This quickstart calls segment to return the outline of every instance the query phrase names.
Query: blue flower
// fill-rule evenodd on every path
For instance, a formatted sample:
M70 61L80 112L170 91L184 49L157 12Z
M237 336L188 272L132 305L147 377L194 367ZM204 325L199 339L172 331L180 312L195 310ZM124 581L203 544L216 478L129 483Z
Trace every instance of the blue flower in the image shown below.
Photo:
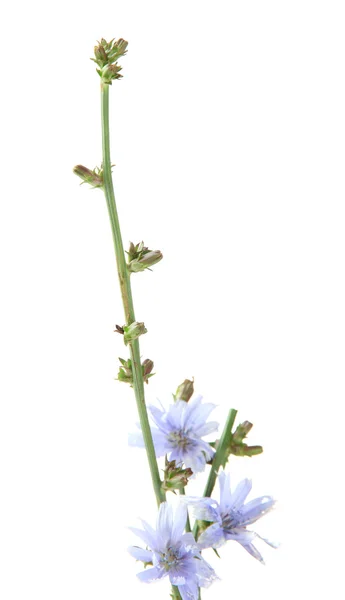
M201 548L218 548L228 540L234 540L240 543L250 554L263 563L263 558L252 542L257 536L273 547L278 547L254 532L247 530L247 526L252 524L272 509L274 502L273 498L269 496L259 497L245 504L246 499L252 487L251 481L247 479L241 481L232 494L230 488L230 475L223 472L218 475L220 490L220 502L210 498L184 497L184 501L193 506L195 518L213 523L198 537L198 543Z
M134 545L128 549L131 555L136 559L152 565L137 575L140 580L147 583L156 581L168 576L172 585L178 586L182 600L198 600L198 587L208 587L217 577L213 569L201 556L201 551L191 533L183 533L186 524L187 510L185 505L179 504L174 515L172 506L165 502L160 505L155 531L147 522L142 521L143 529L129 528L146 543L147 548L143 549Z
M187 402L179 400L169 406L166 411L162 405L161 409L151 405L149 409L156 427L151 428L153 440L157 457L167 454L169 461L175 460L177 465L184 463L187 468L191 468L194 474L203 471L206 463L213 457L215 450L206 442L200 439L204 436L218 430L218 422L205 422L216 405L209 403L202 404L202 397L197 397ZM144 447L142 433L130 435L129 440L130 445Z

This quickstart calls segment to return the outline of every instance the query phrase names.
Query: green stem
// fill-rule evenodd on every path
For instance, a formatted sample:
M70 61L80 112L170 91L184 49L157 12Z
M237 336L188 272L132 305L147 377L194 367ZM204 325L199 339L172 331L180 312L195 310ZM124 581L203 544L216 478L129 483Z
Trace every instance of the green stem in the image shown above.
M190 521L189 516L187 511L187 517L186 524L185 528L186 532L191 532L191 530ZM180 495L185 495L185 488L186 487L182 486L179 491Z
M205 497L211 497L217 477L219 468L224 464L224 460L230 444L231 442L232 430L236 416L238 410L232 409L229 412L217 449L212 462L211 468L207 482L203 495ZM193 534L196 540L197 538L199 528L197 520L193 529Z
M101 88L102 143L103 157L103 187L106 199L110 221L114 245L121 293L125 316L126 325L133 323L135 318L130 279L125 257L115 199L111 170L109 124L109 85L102 83ZM161 483L145 401L139 343L138 339L129 343L133 376L133 384L139 417L154 489L158 506L161 502L165 501L165 494L161 487Z

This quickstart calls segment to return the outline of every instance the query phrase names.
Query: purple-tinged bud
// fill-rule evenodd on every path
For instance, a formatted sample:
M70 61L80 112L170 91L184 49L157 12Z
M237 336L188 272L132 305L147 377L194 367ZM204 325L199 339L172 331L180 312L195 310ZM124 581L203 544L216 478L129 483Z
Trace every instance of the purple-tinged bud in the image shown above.
M144 246L144 242L141 242L135 245L131 242L127 253L128 255L128 269L130 273L143 271L148 268L159 262L163 257L161 251L157 250L154 251Z
M116 40L112 39L109 43L103 37L96 47L94 47L94 54L95 58L91 58L92 61L96 63L98 67L97 71L102 79L103 83L111 84L113 79L118 79L122 77L119 73L122 68L117 64L117 60L126 54L128 44L129 43L122 39Z
M175 401L180 400L184 400L182 401L188 402L192 396L194 392L194 377L192 381L187 379L184 380L178 387L174 396L175 400Z
M143 381L148 384L148 379L154 375L152 372L154 365L153 361L149 359L145 359L142 364L142 367Z
M165 491L171 491L175 493L174 490L180 490L186 486L189 479L193 476L193 471L189 468L184 469L181 467L176 467L176 460L168 461L166 457L165 461L164 480L162 484L162 489Z
M122 69L122 67L116 63L114 64L106 64L101 70L97 70L97 71L100 75L103 82L103 83L111 85L112 84L112 80L119 79L123 76L119 73Z
M87 183L93 188L103 188L103 171L97 167L93 170L91 170L82 165L78 165L73 168L73 172L82 179L82 183Z
M94 52L97 63L99 66L103 66L107 64L108 58L105 50L101 43L100 45L94 47Z
M118 333L122 335L124 335L124 328L121 326L117 324L116 323L114 332Z
M154 251L149 251L142 256L139 260L134 260L129 263L129 268L130 272L139 272L151 267L160 261L163 257L162 253L158 250Z
M124 333L124 341L126 345L131 342L138 338L140 336L146 333L147 331L143 322L134 322L129 325L123 327Z

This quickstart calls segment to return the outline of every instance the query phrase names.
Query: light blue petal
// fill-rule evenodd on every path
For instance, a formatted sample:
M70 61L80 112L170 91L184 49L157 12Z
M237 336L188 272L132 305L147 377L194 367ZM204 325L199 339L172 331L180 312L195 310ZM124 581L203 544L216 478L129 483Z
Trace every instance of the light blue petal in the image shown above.
M274 499L268 496L264 496L253 500L248 503L242 507L241 512L243 516L241 522L244 525L248 525L253 523L272 509L275 503Z
M166 502L162 502L160 506L157 518L157 524L156 526L157 530L165 547L170 543L173 525L173 511L172 506Z
M263 564L265 564L262 556L255 546L252 544L242 544L243 548L250 554L260 562Z
M149 568L137 574L138 579L143 582L146 583L150 583L158 580L164 577L167 573L167 571L160 569L157 567L152 567L154 568Z
M179 447L175 447L170 453L168 458L170 462L171 461L175 460L176 462L176 466L181 465L184 461L185 452L184 452L183 448Z
M216 500L209 498L204 498L196 497L186 496L180 500L192 506L195 518L202 520L213 522L217 521L221 522L220 509L218 504Z
M267 544L273 548L276 549L280 547L280 543L271 541L266 538L265 538L260 535L256 533L256 536L266 543Z
M185 452L183 456L183 462L187 468L191 468L194 474L204 471L206 463L205 455L200 450L199 448L197 453L194 448L192 450Z
M175 512L173 524L171 530L171 542L174 546L180 539L183 534L186 523L187 517L187 509L185 505L181 503L177 507Z
M218 475L218 480L220 491L220 504L221 510L224 514L228 508L231 504L231 499L230 478L230 474L222 471Z
M138 432L134 433L130 433L128 436L128 445L132 447L141 447L139 448L145 447L143 436L141 432Z
M182 424L184 419L184 413L187 408L187 403L183 401L178 401L173 404L169 406L167 414L167 422L170 428L170 431L175 431L179 430L183 428Z
M216 405L211 403L207 403L201 404L201 397L195 399L195 403L192 404L188 403L190 407L186 421L186 426L196 426L201 425L206 422L207 419L210 414L216 407Z
M170 446L171 446L168 440L167 435L158 429L152 426L151 431L155 449L156 456L159 457L163 456L169 452L170 450Z
M186 584L177 587L181 596L182 600L198 600L198 587L195 581L191 581Z
M131 555L133 557L137 560L148 563L153 561L152 560L153 556L151 551L142 549L142 548L136 546L132 546L128 548L128 551Z
M239 528L235 529L232 529L230 532L228 531L225 532L225 537L227 541L229 540L233 540L243 545L248 545L255 539L256 535L254 532L246 530L245 528Z
M211 433L218 431L219 426L218 422L212 421L214 422L202 423L199 425L194 427L193 430L197 436L202 437Z
M229 507L235 510L241 508L245 500L252 488L252 482L248 479L243 479L237 486L234 492L231 497L231 501Z
M141 530L137 528L131 527L128 528L136 535L148 546L154 550L156 546L156 535L153 536L150 532Z
M217 548L223 545L226 541L225 533L222 527L218 523L214 523L214 524L210 526L199 536L198 541L199 546L203 549L208 548Z
M166 422L166 413L162 411L158 408L150 404L149 408L152 418L156 425L163 433L168 434L170 431L170 429Z
M181 424L183 428L187 428L192 426L199 413L202 397L198 396L191 400L187 403L185 403L185 409L182 415ZM179 401L182 402L184 401Z
M179 586L180 585L184 585L186 582L186 577L180 573L179 573L177 569L172 568L169 572L169 576L171 584Z
M198 556L200 554L200 550L196 541L192 533L188 532L181 536L181 542L185 548L186 552L191 552L194 556Z
M197 580L200 587L204 587L206 588L210 586L215 580L219 579L211 565L202 558L197 561Z
M214 456L215 452L214 448L213 448L206 442L202 440L197 440L195 449L197 449L199 453L205 453L206 457L206 460L209 460Z

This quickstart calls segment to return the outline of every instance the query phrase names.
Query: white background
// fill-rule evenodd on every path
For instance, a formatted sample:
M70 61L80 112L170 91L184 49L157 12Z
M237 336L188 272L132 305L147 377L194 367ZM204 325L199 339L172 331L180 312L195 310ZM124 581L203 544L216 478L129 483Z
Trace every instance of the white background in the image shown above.
M128 54L122 61L124 78L111 88L111 125L115 188L125 244L142 240L152 248L161 248L165 259L150 273L137 275L133 281L137 319L144 320L149 332L141 342L142 356L154 359L156 375L147 388L147 401L167 400L183 378L195 376L196 391L216 404L219 421L231 406L239 409L239 419L255 422L250 441L266 447L262 457L230 460L234 479L253 477L254 495L272 494L279 500L277 510L258 524L258 531L283 544L278 551L260 545L267 563L264 568L234 543L223 549L220 562L212 553L208 557L223 580L202 594L204 598L298 599L342 596L343 510L342 481L344 378L344 160L345 156L344 5L342 1L119 1L101 2L18 2L6 8L2 18L1 203L1 464L0 597L4 600L112 600L116 598L169 598L168 582L146 586L135 579L139 566L126 553L127 545L138 542L126 528L141 518L154 522L155 505L143 452L127 448L127 433L135 428L136 412L131 390L115 381L118 356L126 356L120 336L113 333L114 325L123 321L109 224L102 192L81 186L71 170L75 164L100 165L101 155L98 76L90 59L96 39L122 37L129 40Z

